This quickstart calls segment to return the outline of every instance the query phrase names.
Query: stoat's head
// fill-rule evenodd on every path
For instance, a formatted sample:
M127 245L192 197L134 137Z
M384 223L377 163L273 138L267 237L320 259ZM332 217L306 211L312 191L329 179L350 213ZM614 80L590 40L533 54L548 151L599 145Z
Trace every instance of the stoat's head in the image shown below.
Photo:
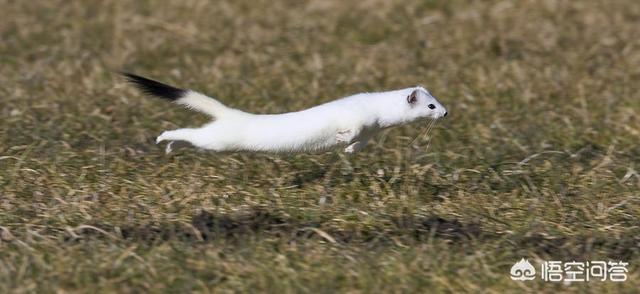
M423 87L414 87L401 90L383 93L381 100L385 102L374 105L378 110L378 124L382 127L388 127L401 124L419 120L432 119L438 119L447 115L447 109Z
M405 104L404 107L408 120L411 121L422 119L438 119L447 116L447 111L445 107L423 87L416 87L414 88L410 88L403 102Z

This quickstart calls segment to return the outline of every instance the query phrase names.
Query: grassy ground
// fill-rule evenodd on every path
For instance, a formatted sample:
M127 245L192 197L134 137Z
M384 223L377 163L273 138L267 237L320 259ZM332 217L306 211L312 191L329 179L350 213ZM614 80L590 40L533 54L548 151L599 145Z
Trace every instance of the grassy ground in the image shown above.
M640 71L640 6L637 1L351 1L236 1L222 4L204 1L0 1L0 98L0 292L252 291L293 292L483 292L550 291L633 292L640 288ZM417 124L386 131L362 152L351 156L334 153L288 156L205 153L186 148L168 156L152 141L162 130L203 124L207 117L140 95L113 72L123 69L211 94L231 106L259 113L293 111L353 93L425 85L448 107L449 117L437 124L429 150L425 139L409 144L425 125ZM516 282L508 278L511 265L524 256L537 266L543 260L622 260L630 263L628 282L553 283L540 281Z

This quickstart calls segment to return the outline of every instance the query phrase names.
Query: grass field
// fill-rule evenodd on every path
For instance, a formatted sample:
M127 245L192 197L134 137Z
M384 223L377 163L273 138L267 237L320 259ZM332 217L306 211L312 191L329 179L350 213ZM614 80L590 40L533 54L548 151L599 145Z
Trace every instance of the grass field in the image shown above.
M0 292L236 292L490 292L636 292L640 285L640 2L631 0L593 1L259 1L14 1L0 0ZM424 84L449 110L449 116L438 123L428 139L411 142L426 126L420 123L384 131L361 153L347 155L337 152L311 155L219 154L182 149L168 156L153 140L164 129L201 125L207 117L139 94L115 72L125 70L210 94L230 106L258 113L275 113L302 109L354 93L400 88ZM537 267L544 260L575 261L609 260L630 262L627 282L554 283L539 280L518 282L509 279L509 268L524 256Z

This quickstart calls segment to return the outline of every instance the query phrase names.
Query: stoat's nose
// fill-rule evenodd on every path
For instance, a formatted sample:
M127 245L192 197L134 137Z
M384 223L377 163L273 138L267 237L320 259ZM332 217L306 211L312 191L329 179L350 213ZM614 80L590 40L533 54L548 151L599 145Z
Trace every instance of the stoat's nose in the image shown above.
M443 116L444 117L446 117L448 113L446 110Z

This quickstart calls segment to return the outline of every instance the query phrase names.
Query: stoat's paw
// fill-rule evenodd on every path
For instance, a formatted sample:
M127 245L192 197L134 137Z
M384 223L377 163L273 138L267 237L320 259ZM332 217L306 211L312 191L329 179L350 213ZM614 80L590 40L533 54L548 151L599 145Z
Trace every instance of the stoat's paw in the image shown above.
M172 145L174 142L175 141L171 141L166 145L165 150L165 154L169 154L172 150Z
M349 153L354 153L359 151L363 149L363 148L366 144L366 141L357 141L347 146L344 150L344 152Z
M336 136L337 141L340 142L347 143L351 141L351 131L349 130L345 130L347 131L340 131Z
M353 144L352 144L346 147L344 150L345 153L352 153L356 152L355 144L357 144L355 143Z

